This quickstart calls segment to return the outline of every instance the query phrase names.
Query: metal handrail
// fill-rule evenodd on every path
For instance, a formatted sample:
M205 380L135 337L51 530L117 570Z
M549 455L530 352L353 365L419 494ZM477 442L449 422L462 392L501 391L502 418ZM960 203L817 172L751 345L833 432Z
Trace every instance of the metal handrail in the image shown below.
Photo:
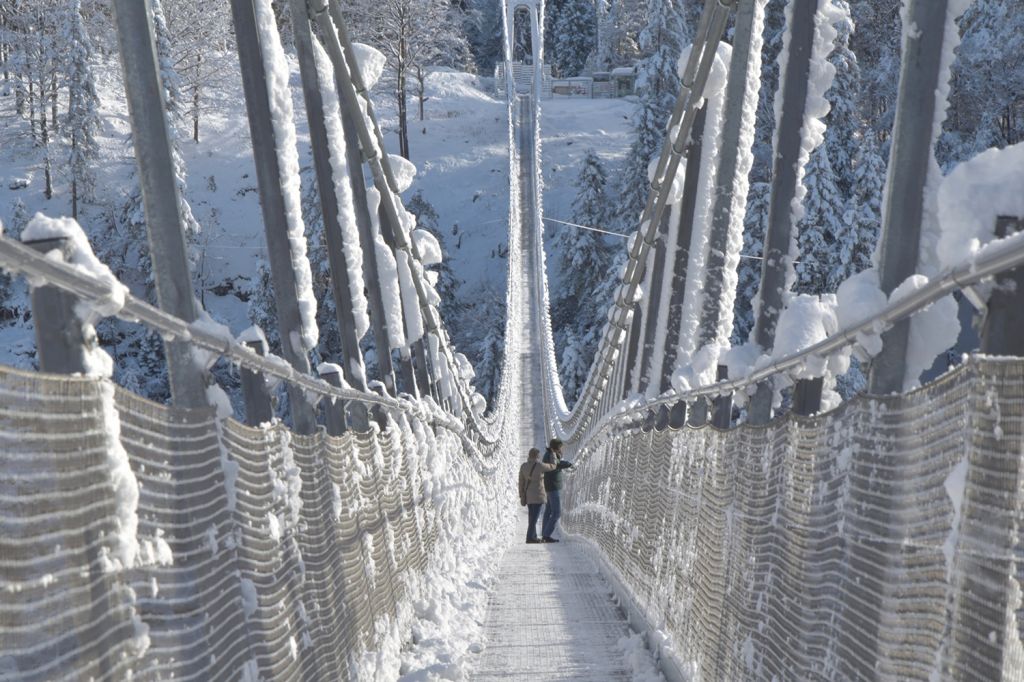
M738 392L780 374L799 367L805 359L826 357L853 344L861 333L880 333L892 325L921 311L929 305L958 290L967 289L991 277L1017 267L1024 266L1024 232L986 246L971 260L946 271L929 281L927 285L889 303L875 314L865 318L802 350L788 354L741 378L727 379L702 387L685 391L674 391L614 415L615 419L633 415L664 405Z
M550 426L564 439L574 438L587 420L593 417L608 383L597 384L597 377L605 379L619 357L615 352L621 345L646 257L667 206L666 179L674 177L685 150L681 146L689 136L696 112L702 100L703 91L734 0L705 0L705 6L668 127L671 134L667 135L659 157L658 164L641 220L630 245L624 276L609 312L609 321L595 354L594 361L578 400L571 410L567 409L557 378L552 381L553 367L546 372L548 400L558 408ZM542 314L542 323L548 328L537 331L543 336L542 360L546 366L554 361L549 316L545 310ZM546 275L538 267L537 286L545 288ZM534 224L527 229L538 229Z
M355 389L334 387L325 381L297 371L285 361L274 356L262 356L239 342L218 335L194 323L187 322L127 293L124 305L115 315L125 321L141 323L166 338L171 337L219 354L248 369L266 374L291 383L322 397L365 402L395 409L403 409L406 401L364 392ZM54 286L83 300L96 303L108 301L112 292L105 282L65 262L51 259L16 240L0 235L0 266L9 272L21 274L30 279L39 278L45 281L45 285Z

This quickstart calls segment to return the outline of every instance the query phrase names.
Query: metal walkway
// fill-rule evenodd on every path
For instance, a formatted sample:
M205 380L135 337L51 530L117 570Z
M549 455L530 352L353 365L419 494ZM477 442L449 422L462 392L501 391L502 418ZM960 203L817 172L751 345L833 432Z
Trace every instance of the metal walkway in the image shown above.
M496 587L489 600L485 632L486 648L471 679L535 682L550 680L632 680L634 676L618 640L632 634L624 613L613 600L612 590L579 543L528 545L523 542L526 523L526 510L521 508L516 525L516 540L502 558ZM539 335L531 332L539 328L541 301L536 287L531 286L537 266L532 197L531 191L533 152L532 137L524 135L517 141L524 171L520 174L522 204L520 217L527 228L522 231L522 250L528 262L523 283L525 309L521 311L520 424L522 459L528 447L545 448L546 434L543 395L543 370ZM524 98L518 114L529 121L528 101Z
M619 640L631 633L624 613L613 601L611 589L579 544L572 542L536 545L515 544L506 553L501 563L498 586L490 598L485 628L486 648L472 679L482 681L495 680L533 682L552 680L605 681L634 679Z

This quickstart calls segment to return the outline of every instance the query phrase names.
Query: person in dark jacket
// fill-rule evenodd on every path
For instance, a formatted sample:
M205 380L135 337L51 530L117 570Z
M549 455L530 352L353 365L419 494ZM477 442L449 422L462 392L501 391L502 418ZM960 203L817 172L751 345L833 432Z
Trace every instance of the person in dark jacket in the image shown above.
M554 470L544 474L547 497L542 526L542 542L551 543L559 541L552 537L561 514L560 505L560 491L563 485L562 470L573 466L571 462L561 459L562 440L554 438L550 442L543 459L543 463L555 465Z
M547 500L544 477L546 472L556 471L555 464L547 464L540 462L540 451L536 448L530 448L528 455L528 460L522 464L520 469L518 487L521 505L528 507L529 516L526 543L532 544L543 542L536 536L536 523L540 514L541 507Z

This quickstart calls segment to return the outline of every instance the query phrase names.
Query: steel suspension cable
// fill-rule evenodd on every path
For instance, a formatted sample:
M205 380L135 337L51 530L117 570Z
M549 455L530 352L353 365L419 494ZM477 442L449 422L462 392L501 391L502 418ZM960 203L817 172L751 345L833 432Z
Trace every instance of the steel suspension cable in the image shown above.
M632 240L623 278L608 316L609 322L595 355L595 359L578 401L570 412L559 415L552 426L566 439L574 438L583 424L592 419L605 390L612 370L621 356L618 352L633 313L632 309L649 251L655 240L657 228L664 216L668 203L667 179L669 188L678 170L698 110L703 100L703 92L735 0L706 0L694 44L685 67L679 93L668 126L668 134L661 151L639 227ZM548 400L557 405L561 386L553 385L556 379L548 387ZM546 362L550 362L549 353L545 353Z
M325 0L309 0L311 18L320 28L320 38L342 85L339 95L345 109L353 113L360 145L366 162L369 166L376 186L380 191L385 218L395 226L394 235L395 248L405 253L409 260L416 295L424 322L424 334L433 334L438 341L438 348L449 367L453 385L464 408L464 415L483 439L492 443L497 436L493 429L485 429L473 409L472 393L459 374L459 365L451 348L450 339L440 320L437 310L431 303L422 278L422 263L415 240L407 239L399 213L397 187L383 143L383 136L363 81L338 3Z

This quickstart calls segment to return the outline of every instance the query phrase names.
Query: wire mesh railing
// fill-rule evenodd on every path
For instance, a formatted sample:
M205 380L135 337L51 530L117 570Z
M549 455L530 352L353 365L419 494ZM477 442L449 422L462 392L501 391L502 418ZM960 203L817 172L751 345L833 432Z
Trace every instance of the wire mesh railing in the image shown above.
M1021 633L1021 555L1018 536L1023 517L1020 444L1024 438L1024 364L1015 359L975 358L936 382L903 396L858 398L829 413L810 418L788 416L765 427L654 429L606 424L577 456L577 470L567 489L565 526L597 551L661 637L661 647L683 674L702 679L1024 679Z
M279 424L255 428L217 419L213 411L163 407L115 387L106 379L59 377L0 368L0 593L0 677L23 680L84 679L309 680L387 677L394 671L378 658L390 648L397 651L410 615L409 603L436 571L449 572L469 543L483 542L508 509L507 487L493 483L511 477L509 460L468 460L462 431L409 413L396 413L385 428L339 436L296 436Z

